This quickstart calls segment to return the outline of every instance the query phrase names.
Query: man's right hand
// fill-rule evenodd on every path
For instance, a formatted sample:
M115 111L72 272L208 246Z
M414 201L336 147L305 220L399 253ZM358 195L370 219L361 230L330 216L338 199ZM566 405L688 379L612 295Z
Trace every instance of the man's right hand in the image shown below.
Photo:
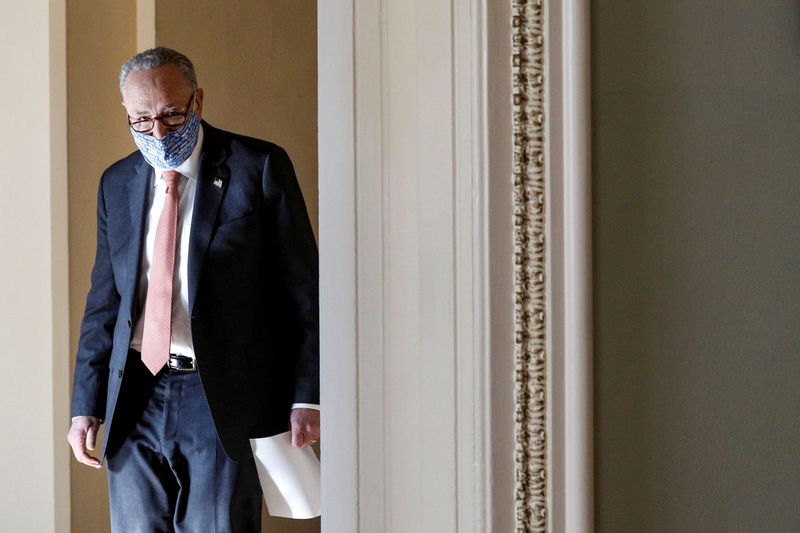
M91 416L78 416L73 419L71 427L68 433L67 438L76 459L81 463L99 469L102 467L101 463L99 459L89 454L87 450L91 451L95 450L96 440L101 422L98 418Z

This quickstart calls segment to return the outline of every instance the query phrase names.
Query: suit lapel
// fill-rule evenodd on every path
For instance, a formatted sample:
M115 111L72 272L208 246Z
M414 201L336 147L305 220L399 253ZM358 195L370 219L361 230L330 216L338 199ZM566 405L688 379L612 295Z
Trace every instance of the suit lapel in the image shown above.
M188 303L190 315L193 308L204 261L206 256L219 210L227 188L230 173L229 169L224 163L228 156L227 150L222 146L214 129L204 123L205 138L201 161L201 167L196 186L189 248L188 269Z
M143 158L135 167L136 173L133 179L129 180L127 186L127 201L130 211L131 222L130 226L131 234L128 244L128 274L126 284L126 288L130 296L131 307L130 311L132 316L136 316L134 307L137 299L135 293L138 282L145 227L144 219L145 215L146 201L149 196L148 188L151 184L151 177L152 169Z

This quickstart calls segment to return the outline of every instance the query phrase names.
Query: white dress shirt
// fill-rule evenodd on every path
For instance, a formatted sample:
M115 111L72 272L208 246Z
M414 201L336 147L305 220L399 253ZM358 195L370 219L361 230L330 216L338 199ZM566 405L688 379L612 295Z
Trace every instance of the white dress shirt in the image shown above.
M200 168L200 157L204 136L201 126L197 144L189 158L175 169L181 176L178 188L179 198L175 275L173 282L172 330L170 353L195 358L188 312L188 258L191 224L197 180ZM144 324L144 310L149 281L157 224L165 202L166 185L162 177L164 169L154 168L147 203L147 215L145 221L144 249L139 270L138 300L141 304L134 328L130 347L141 352Z
M197 144L189 158L174 170L182 175L178 188L179 196L177 243L175 276L173 282L172 327L170 353L195 358L188 308L188 272L189 244L196 186L200 168L200 158L204 137L203 129L201 125ZM144 323L144 311L150 273L156 229L165 200L166 186L162 176L164 169L154 168L148 197L144 245L139 272L138 297L140 313L135 322L130 347L141 352ZM305 408L320 409L318 404L294 403L292 408Z

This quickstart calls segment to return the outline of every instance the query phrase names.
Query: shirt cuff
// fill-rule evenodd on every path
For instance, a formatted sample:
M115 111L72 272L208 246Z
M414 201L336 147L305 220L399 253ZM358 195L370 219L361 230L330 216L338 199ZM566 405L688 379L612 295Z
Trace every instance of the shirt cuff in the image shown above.
M95 418L101 423L103 423L103 420L96 417L94 417L90 415L77 415L79 416L72 417L70 421L75 422L76 419L81 417L82 416L87 416L90 418Z
M292 409L297 409L302 408L313 409L319 411L320 409L320 405L318 404L302 403L295 403L292 405Z

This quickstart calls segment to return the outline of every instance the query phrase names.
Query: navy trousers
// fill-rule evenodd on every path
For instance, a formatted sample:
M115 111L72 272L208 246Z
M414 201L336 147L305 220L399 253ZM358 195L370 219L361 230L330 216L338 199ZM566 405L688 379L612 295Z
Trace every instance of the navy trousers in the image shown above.
M154 377L139 360L137 352L132 352L114 422L114 432L107 450L107 459L112 533L260 533L262 496L253 459L237 462L227 457L218 439L198 373L181 373L166 368Z

